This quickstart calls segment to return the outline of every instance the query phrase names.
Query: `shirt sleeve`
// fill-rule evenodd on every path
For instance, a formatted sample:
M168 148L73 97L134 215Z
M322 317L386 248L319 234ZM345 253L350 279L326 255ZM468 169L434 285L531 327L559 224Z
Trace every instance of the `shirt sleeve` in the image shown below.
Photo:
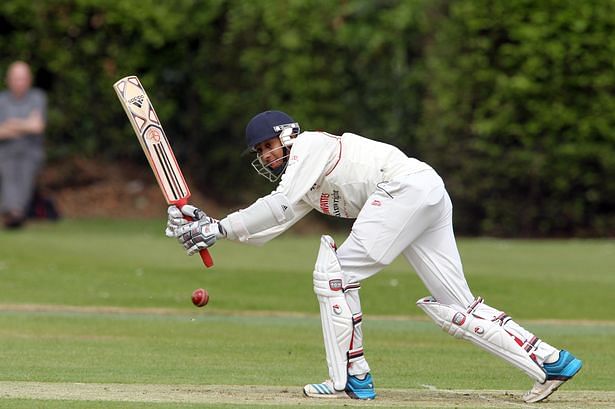
M307 202L301 201L292 206L295 216L293 219L285 223L281 224L251 235L249 237L244 243L257 246L261 246L278 236L287 230L311 211L313 209Z
M325 174L329 164L338 152L340 143L337 137L320 132L305 132L298 136L291 149L287 167L276 190L278 192L284 193L291 203L297 203L305 196L319 179Z

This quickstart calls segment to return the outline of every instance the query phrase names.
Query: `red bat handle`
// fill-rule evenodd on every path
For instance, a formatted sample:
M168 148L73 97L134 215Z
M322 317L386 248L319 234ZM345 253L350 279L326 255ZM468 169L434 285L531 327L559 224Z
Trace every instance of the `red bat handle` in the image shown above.
M214 265L213 260L208 250L209 249L203 249L199 251L200 256L205 266L208 268L212 267ZM187 200L183 201L180 201L176 203L176 207L177 206L181 209L183 206L187 204ZM190 221L194 220L190 217L186 216L184 216L186 220Z
M209 268L213 266L213 260L208 250L209 249L201 249L199 253L203 262L205 266Z

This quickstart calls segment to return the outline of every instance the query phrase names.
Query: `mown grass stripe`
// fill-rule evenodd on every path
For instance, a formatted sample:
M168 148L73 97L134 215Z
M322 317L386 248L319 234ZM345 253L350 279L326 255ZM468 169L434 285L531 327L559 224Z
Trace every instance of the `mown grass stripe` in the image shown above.
M47 304L0 304L0 313L36 313L47 314L122 315L151 316L189 316L228 317L291 318L318 318L319 314L277 310L229 310L210 308L200 311L191 309L153 308L102 306L82 306ZM570 326L615 326L615 320L589 320L567 319L524 319L522 323ZM431 322L428 317L421 316L395 315L375 315L369 314L365 319L383 321L404 321Z

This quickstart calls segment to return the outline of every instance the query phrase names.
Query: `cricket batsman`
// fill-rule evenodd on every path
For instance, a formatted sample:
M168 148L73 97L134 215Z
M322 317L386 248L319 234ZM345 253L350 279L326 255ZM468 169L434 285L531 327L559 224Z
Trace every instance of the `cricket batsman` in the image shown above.
M353 133L334 135L324 132L300 131L299 123L281 111L265 111L252 118L246 128L247 145L257 154L252 164L258 173L273 182L279 181L277 188L248 207L231 214L219 221L211 218L195 206L169 207L166 235L177 238L190 255L214 245L217 240L224 239L260 245L281 234L313 209L332 216L355 219L349 237L338 247L330 236L322 236L313 274L313 286L319 305L329 379L321 383L308 384L302 389L306 396L316 398L339 398L372 399L376 397L373 379L363 350L362 312L359 294L362 281L374 275L402 254L421 278L431 296L417 300L417 305L440 327L454 337L465 339L503 359L527 374L536 383L522 398L529 403L544 400L581 369L582 362L566 350L555 348L521 326L505 313L473 295L466 281L452 226L452 204L441 178L428 164L407 156L394 146L368 139ZM184 215L193 218L191 222L185 220Z

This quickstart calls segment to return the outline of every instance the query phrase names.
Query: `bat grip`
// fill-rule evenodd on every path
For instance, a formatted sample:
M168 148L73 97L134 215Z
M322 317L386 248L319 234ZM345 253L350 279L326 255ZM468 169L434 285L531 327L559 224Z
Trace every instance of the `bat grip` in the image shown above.
M208 268L212 267L214 265L213 260L208 250L209 249L203 249L199 251L199 253L204 265ZM181 209L183 206L187 204L187 201L180 201L175 205L177 206ZM194 220L192 218L188 216L184 216L186 220L190 221Z
M209 249L201 249L199 253L202 260L205 266L209 268L213 266L213 260L208 250Z

